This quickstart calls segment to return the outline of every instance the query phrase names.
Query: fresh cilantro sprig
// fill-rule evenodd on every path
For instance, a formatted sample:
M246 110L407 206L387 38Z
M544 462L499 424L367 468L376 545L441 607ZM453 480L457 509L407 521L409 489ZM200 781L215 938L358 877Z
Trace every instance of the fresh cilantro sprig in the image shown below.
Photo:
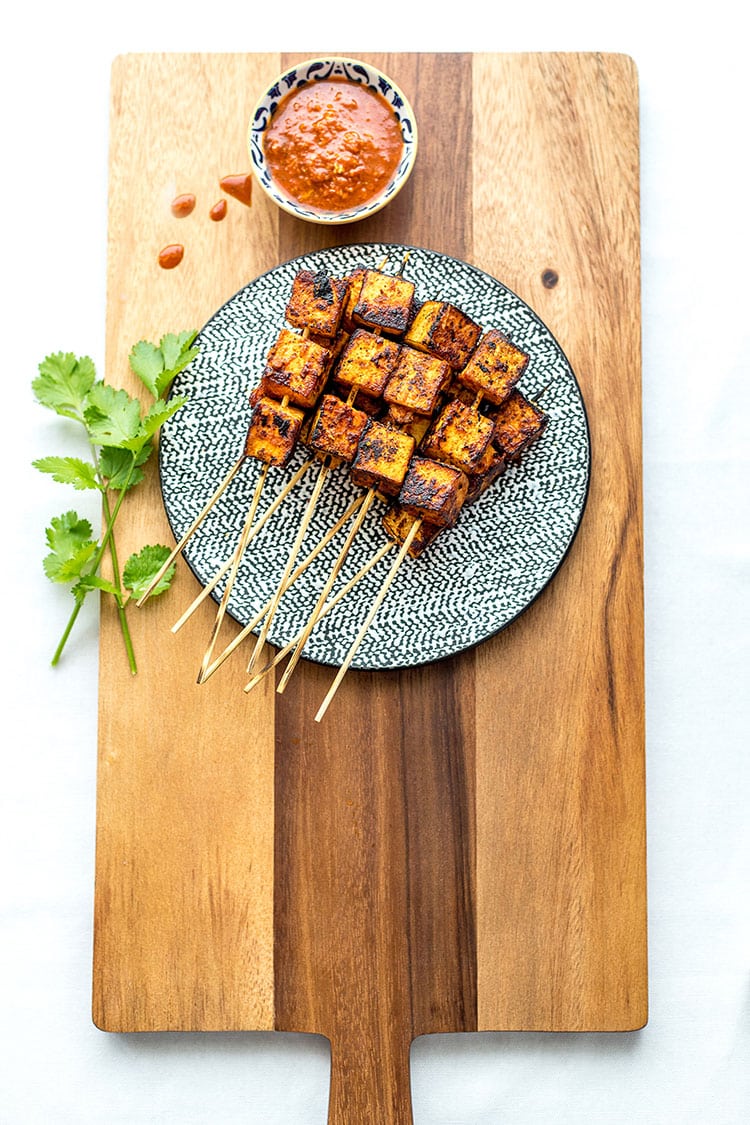
M131 556L120 571L114 529L125 495L145 478L143 468L152 453L159 428L187 401L182 395L166 399L174 379L197 356L196 331L164 335L158 345L140 340L130 351L129 365L155 401L145 409L136 398L98 378L92 359L61 352L47 356L40 364L31 388L39 404L81 425L88 439L92 459L55 455L38 458L32 464L55 481L79 491L97 491L102 498L103 531L100 539L95 537L90 522L72 510L52 519L45 535L49 552L42 563L49 580L69 585L75 605L51 662L57 665L87 595L96 590L115 598L131 672L136 673L137 669L126 611L129 601L145 592L170 553L168 546L150 544ZM152 596L168 590L175 569L172 565L151 592ZM100 567L107 551L112 565L112 579L101 576Z

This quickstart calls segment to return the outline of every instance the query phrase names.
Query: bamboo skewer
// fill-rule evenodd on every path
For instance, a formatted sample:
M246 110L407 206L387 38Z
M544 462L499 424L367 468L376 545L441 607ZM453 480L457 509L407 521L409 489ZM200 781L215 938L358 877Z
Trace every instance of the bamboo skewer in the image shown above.
M315 717L316 723L321 721L342 681L357 651L381 605L422 523L422 519L416 519L412 525L384 582L365 619L351 647Z
M202 510L194 520L158 571L145 591L137 601L136 606L141 607L176 558L182 551L193 534L237 474L245 461L246 456L244 451L220 484Z
M288 483L275 498L258 521L252 527L251 532L247 539L246 547L259 532L307 471L315 463L313 458L306 461L295 473ZM205 599L209 596L232 565L234 553L224 563L211 580L201 591L188 608L172 627L171 631L176 634Z
M361 567L351 579L331 598L326 603L317 617L317 621L322 620L354 587L371 570L395 547L395 542L389 541L381 545L371 559ZM283 648L279 650L271 661L246 684L243 690L248 693L298 645L301 632Z
M320 471L302 520L283 573L262 628L258 636L247 670L251 674L264 644L272 622L284 592L284 588L295 562L324 484L331 469L330 462L327 460L321 463Z
M233 557L231 571L219 605L210 641L202 662L198 678L198 683L202 682L203 676L209 664L221 627L236 576L257 509L268 474L269 464L265 463L262 467L260 475L257 482L247 518L238 544Z
M285 590L289 589L315 560L326 546L354 514L363 501L363 497L357 497L350 504L344 513L326 533L288 579ZM205 682L237 648L242 642L258 625L262 621L271 605L270 598L252 620L248 622L220 655L208 668L201 682Z
M333 567L320 593L312 613L299 638L296 648L289 661L282 677L277 687L277 693L282 694L296 665L301 657L306 643L319 617L327 598L344 563L351 546L364 521L376 495L376 491L373 487L366 493L358 516L349 532Z

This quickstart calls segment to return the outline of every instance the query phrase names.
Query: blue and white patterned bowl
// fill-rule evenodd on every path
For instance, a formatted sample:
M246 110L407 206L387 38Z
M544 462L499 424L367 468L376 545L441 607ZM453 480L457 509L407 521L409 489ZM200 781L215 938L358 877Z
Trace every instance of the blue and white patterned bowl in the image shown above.
M410 176L417 152L417 128L413 111L405 95L391 79L370 64L344 57L323 57L305 61L281 74L258 101L249 123L248 144L252 169L262 189L281 209L305 221L321 224L347 224L361 220L379 211L397 195ZM266 164L264 152L264 135L281 100L291 91L332 77L344 78L365 86L383 97L393 110L400 125L404 147L403 154L393 178L383 192L368 202L345 211L327 212L317 211L288 197L275 183Z

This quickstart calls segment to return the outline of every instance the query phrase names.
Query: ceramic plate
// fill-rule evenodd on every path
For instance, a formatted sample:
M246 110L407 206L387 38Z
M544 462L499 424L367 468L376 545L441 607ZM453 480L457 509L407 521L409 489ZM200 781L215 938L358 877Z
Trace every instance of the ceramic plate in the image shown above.
M550 421L538 442L470 507L465 508L456 527L442 534L419 559L405 559L351 666L374 670L413 666L445 658L480 643L508 625L533 602L557 572L579 528L587 497L590 466L590 439L585 408L577 380L559 344L532 309L496 279L467 263L427 249L410 247L406 275L415 282L417 300L438 299L455 303L485 328L499 328L532 357L518 387L543 407ZM284 312L293 279L301 267L345 275L357 266L378 266L386 254L395 271L408 248L379 243L328 248L284 263L247 284L214 315L199 334L200 354L172 386L189 400L162 429L159 450L161 486L166 511L175 539L181 538L242 452L250 413L249 392L260 380L266 354L284 323ZM247 550L232 589L227 612L245 626L275 593L315 483L316 468L305 475ZM233 552L245 520L261 467L249 458L185 547L184 558L202 585L209 584ZM340 666L394 557L395 549L318 623L304 651L309 660ZM267 638L278 648L290 642L304 626L347 534L344 528L283 597ZM301 562L359 493L344 467L331 472L318 501L299 556ZM333 592L359 570L385 541L380 521L382 506L374 505L351 549ZM268 471L260 514L307 458L299 449L287 468ZM218 601L225 585L223 578L211 595Z

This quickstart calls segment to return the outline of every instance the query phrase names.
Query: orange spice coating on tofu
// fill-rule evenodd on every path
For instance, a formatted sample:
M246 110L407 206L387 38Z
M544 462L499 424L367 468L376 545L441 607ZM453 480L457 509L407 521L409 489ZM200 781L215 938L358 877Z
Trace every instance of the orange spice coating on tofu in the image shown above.
M352 313L355 322L372 329L378 329L388 334L399 336L405 332L412 319L415 287L413 283L400 276L385 274L380 271L368 270L363 277L358 299Z
M417 518L422 518L442 527L453 525L456 521L467 495L469 484L468 476L460 470L425 457L416 456L412 459L398 497L399 503L403 510Z
M447 463L468 473L475 471L492 439L495 427L492 420L482 415L472 406L455 399L445 405L422 442L422 451L427 456Z
M308 328L311 332L328 339L334 339L340 327L346 303L349 285L346 280L333 277L324 270L314 271L303 269L298 272L294 279L289 300L286 307L286 319L292 325L300 329Z
M404 480L415 446L415 439L409 434L385 425L375 420L371 420L361 439L351 473L352 482L364 488L376 487L389 495L396 495Z
M490 329L484 334L468 362L458 376L460 382L469 389L483 395L489 402L500 404L505 400L526 369L530 357L514 345L503 333L496 329Z
M349 388L356 386L364 393L377 399L382 395L398 360L400 345L386 338L359 328L352 335L340 359L335 372L335 378L337 382Z
M516 459L540 437L548 422L547 414L531 403L519 390L515 389L494 415L493 444L509 459Z
M388 537L398 545L403 545L415 521L415 517L405 511L399 505L394 505L387 510L382 519L382 525ZM408 555L413 558L419 557L427 547L431 545L443 529L442 527L423 520L409 548Z
M403 342L447 361L455 372L465 367L481 335L482 328L466 314L450 303L438 301L425 301L417 312Z
M292 402L306 409L315 405L324 387L330 367L331 354L329 350L309 339L305 339L293 330L284 328L268 353L262 381L268 393L277 395L281 398L287 395Z
M245 455L270 465L283 467L293 454L304 419L303 411L295 407L283 404L272 398L261 396L253 407L246 437Z
M347 462L352 462L355 458L360 440L370 421L366 414L333 395L327 394L322 397L318 411L312 423L306 444L318 454L329 455Z
M447 386L451 376L451 369L445 361L407 346L402 346L398 361L382 396L387 404L400 407L414 415L429 416L435 409L440 396Z

